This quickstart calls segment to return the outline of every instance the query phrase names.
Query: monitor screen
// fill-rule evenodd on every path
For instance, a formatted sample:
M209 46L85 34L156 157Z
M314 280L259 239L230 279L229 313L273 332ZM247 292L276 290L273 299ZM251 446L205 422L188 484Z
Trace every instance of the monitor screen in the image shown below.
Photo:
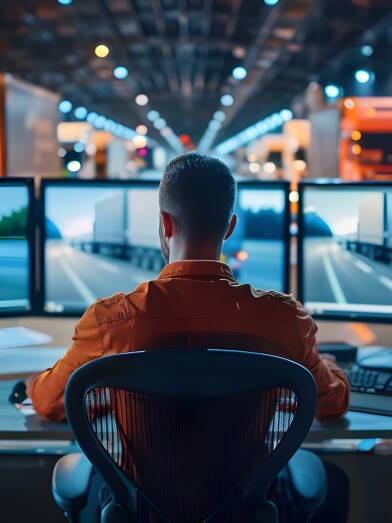
M0 315L7 314L25 313L31 310L32 306L33 266L34 259L33 250L33 238L34 230L32 214L33 199L32 180L20 179L16 180L5 178L0 180Z
M237 225L231 237L223 243L223 258L233 270L234 275L239 283L249 283L260 290L276 290L282 292L288 292L288 277L287 273L289 260L288 245L289 228L288 217L288 198L285 184L261 183L254 184L239 183L235 212L238 218Z
M300 298L309 312L319 317L348 319L390 321L392 317L392 183L303 184L301 196L300 249L299 282Z
M109 296L119 291L130 292L141 282L156 278L164 264L160 250L159 225L158 182L103 182L89 181L79 182L46 180L42 184L44 230L43 253L43 304L45 312L79 314L96 299ZM287 196L283 185L265 184L269 188L261 189L259 183L258 188L250 187L239 190L236 211L239 217L238 224L233 236L224 243L223 258L232 268L238 280L265 289L285 290L287 286L285 257L288 226L285 214Z

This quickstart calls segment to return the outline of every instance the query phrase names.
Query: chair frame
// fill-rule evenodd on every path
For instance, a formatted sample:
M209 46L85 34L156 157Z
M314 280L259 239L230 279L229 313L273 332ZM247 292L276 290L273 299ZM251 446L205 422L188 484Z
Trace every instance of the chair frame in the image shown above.
M136 515L138 511L138 494L140 490L126 474L117 466L96 437L87 417L85 399L89 391L95 388L115 388L146 395L170 398L195 399L221 398L276 388L288 388L296 394L298 405L293 421L277 447L266 459L262 467L242 488L243 499L245 504L256 495L258 500L264 500L275 477L301 445L313 421L317 403L317 388L312 374L300 364L277 356L245 351L206 348L202 349L166 349L138 351L103 357L83 365L73 373L67 384L65 394L65 407L69 423L82 450L113 491L116 503L131 510Z

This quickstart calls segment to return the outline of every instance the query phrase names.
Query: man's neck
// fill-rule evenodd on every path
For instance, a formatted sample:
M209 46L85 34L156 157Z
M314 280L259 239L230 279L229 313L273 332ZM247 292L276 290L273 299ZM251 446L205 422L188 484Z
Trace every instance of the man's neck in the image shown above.
M203 260L220 261L221 254L221 250L218 246L213 248L199 249L196 250L191 248L173 249L170 252L169 263L171 263L182 260Z

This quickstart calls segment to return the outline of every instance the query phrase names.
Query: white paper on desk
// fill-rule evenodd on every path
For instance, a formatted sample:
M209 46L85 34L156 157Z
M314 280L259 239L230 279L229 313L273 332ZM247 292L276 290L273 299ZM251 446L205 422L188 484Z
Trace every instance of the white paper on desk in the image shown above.
M16 408L24 415L26 416L35 415L36 413L33 406L32 402L30 398L26 398L22 403L19 403L15 404Z
M20 326L16 326L18 327L13 327L0 329L0 349L40 345L49 343L53 340L50 336L44 333Z

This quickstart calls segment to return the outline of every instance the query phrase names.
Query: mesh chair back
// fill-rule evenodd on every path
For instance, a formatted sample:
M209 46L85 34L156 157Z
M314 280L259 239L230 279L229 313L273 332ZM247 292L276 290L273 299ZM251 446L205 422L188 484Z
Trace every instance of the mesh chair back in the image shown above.
M304 412L302 402L306 403L294 381L284 376L290 371L309 378L309 373L297 364L269 356L232 351L179 351L172 350L126 354L102 359L108 369L114 361L119 371L122 364L121 376L113 374L113 369L108 371L104 382L97 383L95 379L84 385L81 411L91 439L107 460L105 467L115 469L127 489L140 490L162 519L174 522L200 522L219 514L219 521L230 521L235 518L234 509L257 478L258 495L265 495L277 470L264 477L263 470L272 457L278 453L288 434L297 435L297 415ZM73 422L68 393L72 386L71 382L67 394L67 413L78 440L82 443ZM303 428L303 439L314 415L314 407L310 413L307 426ZM290 455L281 460L281 468ZM136 376L135 359L140 373ZM160 379L155 375L159 365ZM90 460L95 464L96 454ZM309 383L315 385L310 375Z

